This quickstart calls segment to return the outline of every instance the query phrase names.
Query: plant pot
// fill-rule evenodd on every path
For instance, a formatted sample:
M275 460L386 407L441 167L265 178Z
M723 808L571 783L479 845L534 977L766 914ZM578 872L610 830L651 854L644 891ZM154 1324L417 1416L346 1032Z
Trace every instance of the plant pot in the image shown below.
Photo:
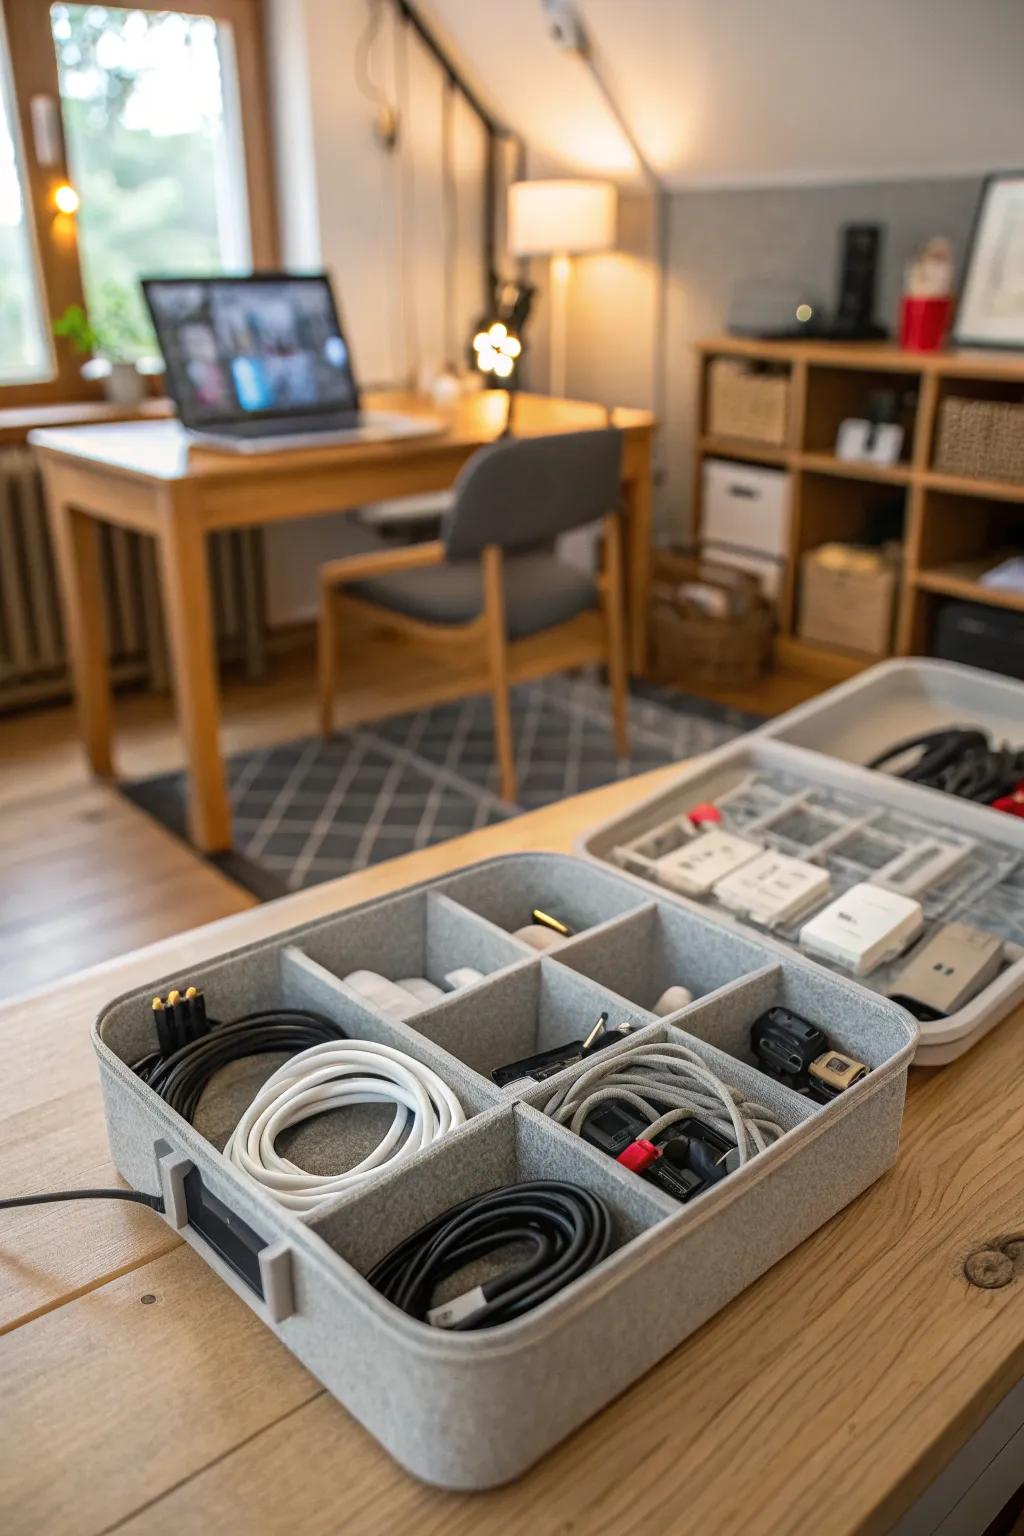
M105 398L110 402L122 405L132 405L141 402L145 395L146 389L145 380L138 372L133 361L110 361L110 371L103 377L102 385Z

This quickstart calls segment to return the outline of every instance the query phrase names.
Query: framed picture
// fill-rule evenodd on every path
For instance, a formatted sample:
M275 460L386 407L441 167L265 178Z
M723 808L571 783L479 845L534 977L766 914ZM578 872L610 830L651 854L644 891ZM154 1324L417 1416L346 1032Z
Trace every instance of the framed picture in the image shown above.
M1024 171L994 173L985 179L968 247L965 270L951 336L954 345L974 347L1024 349Z

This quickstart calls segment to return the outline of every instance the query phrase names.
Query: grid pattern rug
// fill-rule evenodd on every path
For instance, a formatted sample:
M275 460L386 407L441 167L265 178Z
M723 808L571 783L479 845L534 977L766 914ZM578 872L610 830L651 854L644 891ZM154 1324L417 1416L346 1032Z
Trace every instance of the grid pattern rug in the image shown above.
M227 874L264 900L425 847L629 775L704 752L760 723L759 718L664 688L642 685L630 694L631 757L626 761L616 759L606 687L590 674L520 685L512 690L511 705L519 784L518 805L510 806L499 797L489 696L475 696L337 733L329 742L314 736L241 753L227 760L234 832L234 851L216 860ZM185 776L178 773L124 786L128 797L179 835L185 836Z

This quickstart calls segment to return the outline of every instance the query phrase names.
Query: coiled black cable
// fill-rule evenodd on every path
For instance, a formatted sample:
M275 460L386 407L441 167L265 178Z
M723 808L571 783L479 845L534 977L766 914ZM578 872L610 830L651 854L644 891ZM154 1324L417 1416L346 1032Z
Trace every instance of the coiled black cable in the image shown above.
M494 1189L453 1206L395 1247L367 1275L368 1282L403 1312L425 1321L438 1285L468 1263L516 1242L533 1249L528 1258L468 1294L472 1308L460 1316L458 1304L448 1303L454 1316L443 1325L459 1332L487 1328L513 1320L536 1307L601 1261L609 1253L612 1237L610 1212L602 1199L580 1187L559 1181L531 1181Z
M896 772L896 776L973 801L988 804L1012 792L1024 776L1024 748L1013 748L1006 744L995 747L987 734L975 728L950 728L920 735L893 745L866 765L872 769L882 769L911 752L917 754L911 762Z
M344 1031L327 1017L303 1010L273 1009L250 1014L228 1023L210 1022L210 1030L166 1057L156 1051L135 1064L132 1070L191 1124L202 1095L214 1074L231 1062L248 1057L271 1053L295 1054L313 1046L347 1037Z

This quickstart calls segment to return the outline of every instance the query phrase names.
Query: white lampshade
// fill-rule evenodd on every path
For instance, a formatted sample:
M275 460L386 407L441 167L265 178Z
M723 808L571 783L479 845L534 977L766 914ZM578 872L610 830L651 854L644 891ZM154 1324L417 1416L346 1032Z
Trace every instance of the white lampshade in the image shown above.
M508 234L510 250L517 256L576 254L605 250L613 246L615 239L617 196L615 186L610 182L560 179L515 182L508 189Z

